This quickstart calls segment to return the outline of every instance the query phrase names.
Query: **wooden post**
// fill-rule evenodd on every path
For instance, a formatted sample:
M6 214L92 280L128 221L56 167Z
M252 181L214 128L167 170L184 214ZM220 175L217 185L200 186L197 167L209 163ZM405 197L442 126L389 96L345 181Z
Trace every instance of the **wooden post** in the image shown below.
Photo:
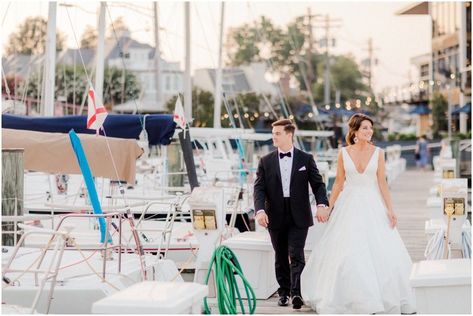
M24 168L23 159L24 149L2 149L2 215L7 216L12 216L23 215L23 202L24 180ZM16 242L18 236L14 236L14 233L6 234L2 234L2 245L13 246ZM2 221L2 231L15 231L15 223L4 224Z
M184 174L174 174L172 173L183 172L183 165L182 152L180 152L180 143L174 140L173 139L172 143L167 146L167 163L169 175L168 176L168 186L173 187L180 187L184 185Z

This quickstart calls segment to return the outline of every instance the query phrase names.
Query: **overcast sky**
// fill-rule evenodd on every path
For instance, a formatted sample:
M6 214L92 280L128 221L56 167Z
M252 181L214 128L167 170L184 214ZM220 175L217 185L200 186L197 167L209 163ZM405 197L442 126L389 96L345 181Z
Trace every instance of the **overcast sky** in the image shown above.
M379 91L384 87L401 85L409 81L409 72L414 79L416 74L410 63L410 58L429 52L431 43L430 36L430 17L417 15L399 16L394 13L414 2L351 2L253 1L249 2L231 1L226 3L224 28L237 26L253 21L261 15L268 16L276 25L283 26L298 16L305 14L310 6L312 14L328 15L337 21L331 31L337 42L337 47L332 51L337 54L353 54L357 62L367 57L367 40L372 37L375 55L379 62L374 71L375 90ZM218 50L218 39L220 12L220 2L191 1L192 56L192 69L216 66ZM179 61L184 67L184 2L168 1L159 1L159 9L161 50L165 59L169 61ZM109 10L106 14L107 24L122 15L132 32L133 38L153 45L154 41L151 2L130 2L108 2ZM92 1L66 2L77 6L68 9L72 22L72 28L65 7L57 6L57 28L67 35L68 47L77 48L72 29L73 28L78 40L87 24L95 26L97 19L96 12L100 2ZM0 8L2 23L2 48L8 40L8 36L29 16L41 15L47 17L48 1L17 1L11 2L1 1ZM317 24L314 30L314 37L319 40L325 30ZM139 12L124 7L130 6Z

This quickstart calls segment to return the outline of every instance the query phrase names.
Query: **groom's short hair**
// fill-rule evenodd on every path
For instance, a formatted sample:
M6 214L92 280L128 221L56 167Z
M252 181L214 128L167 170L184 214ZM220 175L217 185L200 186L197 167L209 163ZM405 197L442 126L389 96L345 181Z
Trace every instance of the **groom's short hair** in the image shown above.
M279 126L283 126L286 133L291 133L293 136L295 133L295 126L292 121L293 120L287 119L281 119L272 123L272 127Z

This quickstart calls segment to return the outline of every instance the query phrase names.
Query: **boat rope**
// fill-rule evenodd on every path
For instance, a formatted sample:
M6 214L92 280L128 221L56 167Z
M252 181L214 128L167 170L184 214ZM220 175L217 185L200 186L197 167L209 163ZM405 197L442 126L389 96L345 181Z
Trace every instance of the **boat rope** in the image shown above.
M246 294L249 314L254 314L256 307L256 299L254 291L243 273L240 265L236 256L232 250L225 246L219 246L214 252L211 260L205 282L207 285L212 271L214 269L214 275L218 308L220 314L237 314L238 305L240 308L240 313L245 314L245 308L242 297L239 290L237 281L235 275L239 276L243 284ZM210 314L211 312L207 302L207 298L204 298L204 314Z
M471 232L469 231L463 231L462 234L462 244L463 258L471 258Z
M438 232L434 234L428 242L426 248L424 252L424 255L427 260L434 260L443 259L444 257L445 230L444 228L441 228ZM448 258L450 258L450 250L451 252L450 245L448 247Z

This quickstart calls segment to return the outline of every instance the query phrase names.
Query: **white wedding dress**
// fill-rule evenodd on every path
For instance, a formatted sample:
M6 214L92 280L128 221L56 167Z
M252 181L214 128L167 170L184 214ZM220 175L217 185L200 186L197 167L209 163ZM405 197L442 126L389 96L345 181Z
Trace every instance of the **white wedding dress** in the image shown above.
M333 313L361 313L365 314L378 313L415 313L415 298L409 283L409 278L412 262L396 228L391 229L385 206L377 182L377 169L380 150L376 148L364 172L360 174L346 150L342 147L342 154L346 177L343 189L337 200L322 237L317 241L301 276L301 285L302 295L306 305L310 305L318 314Z

